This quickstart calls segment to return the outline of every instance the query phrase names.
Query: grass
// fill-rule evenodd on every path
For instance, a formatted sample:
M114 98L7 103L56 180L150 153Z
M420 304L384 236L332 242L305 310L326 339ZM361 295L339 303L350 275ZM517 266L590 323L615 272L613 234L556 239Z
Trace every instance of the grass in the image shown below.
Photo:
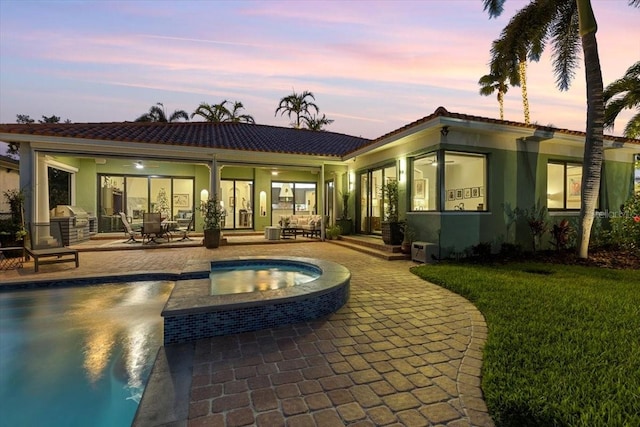
M490 413L497 426L640 426L640 270L616 270L599 268L535 263L518 263L495 266L445 263L413 267L413 273L429 281L440 285L469 299L485 316L489 332L483 358L482 387Z

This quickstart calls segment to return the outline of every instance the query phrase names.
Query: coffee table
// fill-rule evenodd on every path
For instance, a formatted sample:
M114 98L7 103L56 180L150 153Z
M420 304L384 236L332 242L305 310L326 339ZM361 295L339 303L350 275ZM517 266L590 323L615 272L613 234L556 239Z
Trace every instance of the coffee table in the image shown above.
M285 239L289 238L293 236L294 239L297 239L297 234L301 233L302 229L294 227L282 227L281 230L281 239Z

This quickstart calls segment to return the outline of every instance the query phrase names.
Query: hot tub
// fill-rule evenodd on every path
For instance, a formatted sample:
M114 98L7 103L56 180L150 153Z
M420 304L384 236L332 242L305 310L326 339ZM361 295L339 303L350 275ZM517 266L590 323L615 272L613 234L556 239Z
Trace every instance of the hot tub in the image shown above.
M335 312L347 302L349 295L350 273L344 266L329 261L298 257L239 257L213 261L209 263L196 262L187 269L194 273L205 268L211 271L224 270L261 271L280 268L301 270L305 272L315 272L317 276L296 285L282 287L267 285L262 286L258 283L238 283L233 292L211 292L215 286L210 277L178 281L162 313L164 320L164 345L173 344L217 336L257 330L313 320ZM224 288L235 288L231 284Z

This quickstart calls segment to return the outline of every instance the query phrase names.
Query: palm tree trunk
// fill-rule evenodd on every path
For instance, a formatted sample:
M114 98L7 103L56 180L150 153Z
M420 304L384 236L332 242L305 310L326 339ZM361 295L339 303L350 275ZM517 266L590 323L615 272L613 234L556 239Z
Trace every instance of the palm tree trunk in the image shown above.
M526 60L527 59L519 61L519 65L518 69L521 86L522 97L524 114L524 118L525 124L530 124L530 114L528 98L526 80L526 71L527 65Z
M498 91L498 98L500 113L500 120L504 120L504 92L500 91Z
M591 230L593 224L599 192L603 157L603 136L604 114L603 84L596 37L596 26L595 21L589 0L577 0L580 17L580 28L586 74L587 94L587 116L582 183L581 206L581 217L578 241L578 257L583 258L588 258L588 252Z

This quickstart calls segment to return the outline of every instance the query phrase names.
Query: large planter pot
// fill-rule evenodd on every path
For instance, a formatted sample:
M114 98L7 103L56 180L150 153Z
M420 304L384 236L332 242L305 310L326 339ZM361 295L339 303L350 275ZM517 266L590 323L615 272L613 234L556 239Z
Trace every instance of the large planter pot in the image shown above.
M382 237L384 243L390 245L399 245L402 243L403 239L402 225L398 222L390 222L384 221L381 223Z
M220 244L221 230L219 229L204 229L204 246L209 249L218 248Z
M351 219L337 219L336 221L336 225L340 226L342 236L343 235L348 235L352 234L353 230L353 223Z

